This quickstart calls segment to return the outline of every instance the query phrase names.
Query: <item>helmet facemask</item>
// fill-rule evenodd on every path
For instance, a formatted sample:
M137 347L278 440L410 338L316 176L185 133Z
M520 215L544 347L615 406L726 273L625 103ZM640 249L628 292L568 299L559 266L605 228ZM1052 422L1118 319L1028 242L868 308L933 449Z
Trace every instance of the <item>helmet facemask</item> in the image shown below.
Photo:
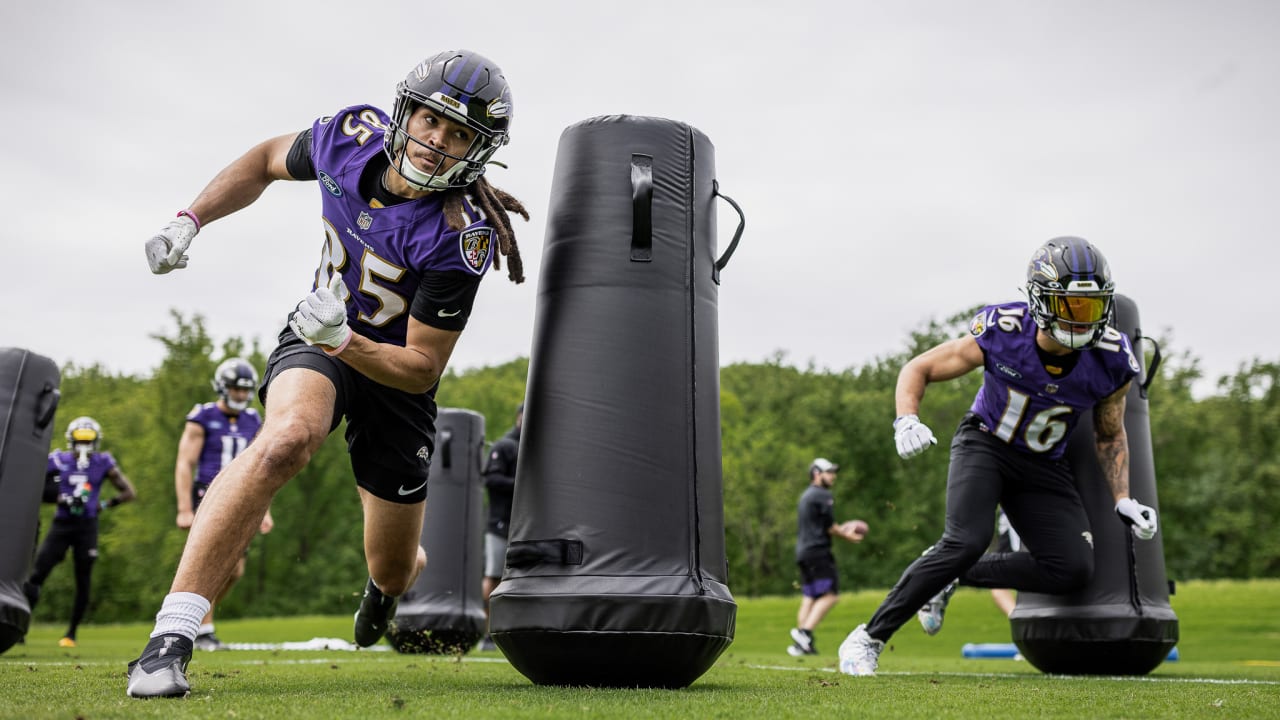
M1097 344L1112 320L1113 310L1113 291L1091 291L1047 289L1033 282L1028 284L1028 294L1035 323L1061 345L1074 350L1087 349ZM1096 286L1095 282L1086 284Z
M433 98L420 100L412 99L402 90L398 96L388 133L390 138L389 154L393 168L415 189L427 191L436 191L468 186L482 175L490 158L506 140L505 134L496 136L448 109L440 99L441 93L435 93ZM440 116L466 127L474 133L471 144L463 155L454 155L421 141L406 130L410 117L421 106L428 107ZM410 142L439 156L432 172L425 172L414 166L406 150ZM451 159L454 164L443 169Z

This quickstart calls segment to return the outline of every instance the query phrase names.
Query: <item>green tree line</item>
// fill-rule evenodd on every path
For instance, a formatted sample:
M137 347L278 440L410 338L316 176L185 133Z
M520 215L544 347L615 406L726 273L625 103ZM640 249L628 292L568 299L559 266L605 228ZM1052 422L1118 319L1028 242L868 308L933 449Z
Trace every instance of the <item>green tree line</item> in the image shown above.
M793 367L781 353L766 362L735 364L721 368L721 392L724 516L730 588L737 596L795 593L795 503L806 485L808 464L819 455L842 465L835 491L838 519L863 518L872 529L864 543L836 547L843 588L885 587L941 533L949 435L981 383L979 372L930 388L921 415L938 436L939 449L906 463L897 457L892 440L893 392L899 367L914 354L964 331L968 310L910 333L901 351L843 371ZM1197 399L1191 388L1202 376L1194 356L1167 353L1150 388L1149 401L1165 560L1170 579L1277 577L1280 571L1280 455L1280 364L1256 360L1218 381L1215 394ZM261 371L266 359L263 348L236 338L215 347L199 314L188 318L174 311L172 333L153 337L167 349L164 360L149 376L115 375L98 366L64 366L54 446L63 445L62 430L72 418L88 414L103 424L104 444L139 491L139 500L104 513L89 621L133 621L150 617L169 587L186 534L175 526L174 463L185 416L194 404L215 399L210 383L216 365L227 357L245 356ZM279 493L273 505L274 532L256 537L248 551L246 576L219 609L219 617L352 612L365 581L360 508L340 429L331 435L310 465ZM441 407L467 408L485 416L487 438L493 442L510 428L514 406L524 398L528 358L444 375L437 398ZM60 622L68 615L73 588L69 559L48 579L35 619ZM53 507L42 507L42 529L48 527Z

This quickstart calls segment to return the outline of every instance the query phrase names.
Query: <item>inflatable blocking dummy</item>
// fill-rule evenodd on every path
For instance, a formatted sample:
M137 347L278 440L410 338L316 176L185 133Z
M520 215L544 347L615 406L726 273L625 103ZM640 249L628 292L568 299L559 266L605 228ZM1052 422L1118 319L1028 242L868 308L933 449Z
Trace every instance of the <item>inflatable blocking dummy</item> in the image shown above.
M29 626L31 609L21 587L29 574L38 530L39 510L53 428L52 422L59 400L60 373L55 363L48 358L17 348L0 348L0 653L6 651L25 635Z
M1170 604L1162 547L1162 530L1150 541L1137 540L1114 512L1114 502L1098 462L1094 445L1092 417L1085 415L1072 435L1067 452L1091 524L1095 557L1095 573L1089 585L1072 595L1018 594L1015 609L1010 616L1013 639L1026 660L1043 672L1064 674L1142 675L1150 672L1168 657L1178 640L1178 622ZM1134 382L1126 398L1125 426L1130 450L1130 495L1157 510L1159 516L1146 389L1160 361L1158 351L1150 368ZM1127 297L1116 295L1116 327L1131 338L1139 355L1142 337L1137 306Z
M717 297L719 276L740 235L743 223L722 258L715 257L717 187L712 143L700 131L678 122L651 117L605 116L572 125L562 135L557 156L539 286L510 537L503 580L490 598L492 638L515 668L537 684L631 687L684 687L702 675L732 641L737 609L726 583L720 431Z
M428 495L420 543L428 554L428 563L411 588L401 597L393 621L388 628L388 640L396 650L406 653L465 653L483 637L486 622L482 591L484 563L483 542L485 519L481 474L485 440L483 416L473 411L443 408L438 415L435 453L431 460Z

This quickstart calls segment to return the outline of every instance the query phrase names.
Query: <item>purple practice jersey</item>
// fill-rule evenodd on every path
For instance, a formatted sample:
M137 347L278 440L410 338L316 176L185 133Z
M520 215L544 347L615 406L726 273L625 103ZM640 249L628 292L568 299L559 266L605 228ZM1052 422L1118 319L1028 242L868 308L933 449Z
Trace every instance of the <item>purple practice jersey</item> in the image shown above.
M1067 440L1082 414L1139 374L1140 369L1127 335L1107 326L1104 336L1093 348L1081 350L1075 366L1062 376L1051 375L1045 368L1036 349L1036 326L1024 301L984 307L971 321L970 330L984 353L983 383L971 407L988 432L1023 451L1058 459L1064 454Z
M99 498L103 483L109 472L118 465L109 452L88 453L82 459L80 455L71 451L54 451L48 456L47 473L58 475L58 502L55 519L66 519L97 516L99 511Z
M465 204L468 225L461 231L450 230L444 214L443 192L434 192L416 200L385 206L362 197L359 188L360 177L370 159L383 152L383 137L388 120L380 109L358 104L313 123L311 158L320 187L326 238L324 252L313 287L326 286L333 271L340 271L349 295L345 299L350 327L356 332L375 341L405 345L408 315L425 271L458 271L480 277L491 267L496 235L470 197ZM470 306L438 307L439 318L455 325L470 312Z
M234 417L223 412L215 401L196 405L186 417L186 421L199 424L205 432L204 444L199 457L194 481L196 485L208 486L220 471L252 441L262 424L261 417L255 409L247 408Z

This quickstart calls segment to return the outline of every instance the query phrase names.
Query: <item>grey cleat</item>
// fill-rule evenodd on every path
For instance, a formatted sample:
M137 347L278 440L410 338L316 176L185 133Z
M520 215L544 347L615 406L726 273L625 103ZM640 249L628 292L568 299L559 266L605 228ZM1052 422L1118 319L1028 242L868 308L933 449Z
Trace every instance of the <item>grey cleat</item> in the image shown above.
M936 635L942 627L946 608L950 598L955 592L958 586L958 579L952 581L941 591L930 599L917 613L917 617L927 635Z
M193 647L191 639L175 634L165 634L151 638L139 658L128 665L127 696L137 698L164 697L185 697L191 689L186 676L186 668L192 657Z

